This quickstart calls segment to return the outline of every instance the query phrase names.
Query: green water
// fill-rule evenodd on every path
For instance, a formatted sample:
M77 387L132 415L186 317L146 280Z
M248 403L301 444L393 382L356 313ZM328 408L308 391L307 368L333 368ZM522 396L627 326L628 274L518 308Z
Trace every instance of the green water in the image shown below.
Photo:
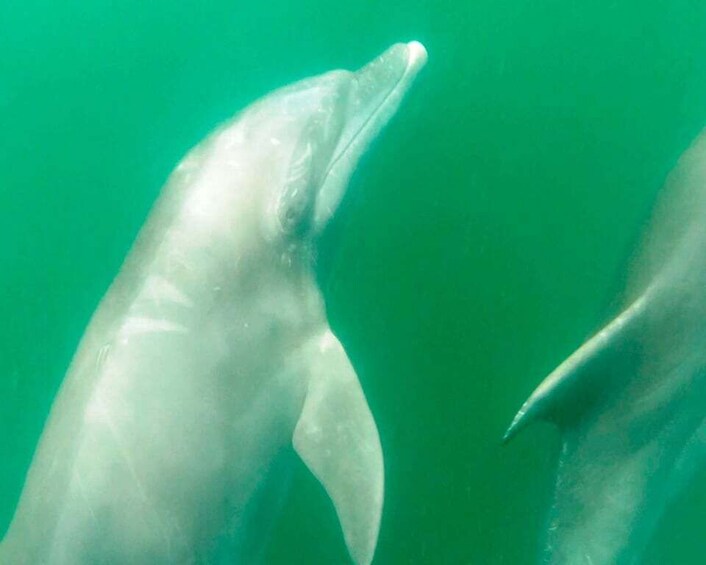
M499 441L515 410L540 379L608 318L622 282L622 269L668 170L706 121L706 4L700 0L623 1L519 0L369 2L278 1L268 2L29 0L0 3L0 496L0 531L7 526L47 411L86 322L114 274L166 176L183 153L217 123L271 88L335 67L356 68L397 40L419 39L428 47L430 61L398 115L363 161L336 222L326 234L319 269L334 326L350 351L378 424L386 459L386 498L377 563L534 564L550 498L559 437L550 427L534 426L506 448ZM316 480L300 464L287 506L274 534L267 562L278 564L348 562L334 512ZM706 510L706 473L667 513L645 562L692 564L703 563L703 517Z

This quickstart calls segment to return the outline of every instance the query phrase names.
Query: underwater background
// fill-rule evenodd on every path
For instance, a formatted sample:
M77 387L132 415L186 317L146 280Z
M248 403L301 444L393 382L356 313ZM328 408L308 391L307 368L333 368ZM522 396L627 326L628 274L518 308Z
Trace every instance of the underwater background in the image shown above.
M550 425L535 425L506 447L500 439L515 412L541 379L616 311L628 259L668 171L706 122L706 4L701 0L545 0L267 1L26 0L0 3L0 533L8 526L43 422L85 325L114 275L166 177L184 153L216 125L264 93L295 80L335 68L356 69L395 41L422 40L430 59L401 108L361 164L335 223L326 233L318 269L333 326L350 352L381 434L386 466L386 498L376 563L529 564L537 562L553 485L559 435ZM269 547L268 564L348 563L335 512L319 483L299 462L290 495ZM703 564L703 519L706 514L706 471L702 473L667 512L646 555L645 563Z

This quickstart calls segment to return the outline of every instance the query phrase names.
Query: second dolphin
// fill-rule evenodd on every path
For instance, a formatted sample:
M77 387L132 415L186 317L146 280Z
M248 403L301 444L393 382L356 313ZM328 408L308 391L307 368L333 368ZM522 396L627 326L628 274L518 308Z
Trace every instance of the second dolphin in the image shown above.
M557 482L546 547L546 562L558 565L633 564L640 558L669 499L685 485L706 452L706 136L705 132L682 157L668 179L653 219L630 270L622 311L545 379L519 411L505 437L509 439L530 422L539 418L555 421L562 431L563 445L559 463Z

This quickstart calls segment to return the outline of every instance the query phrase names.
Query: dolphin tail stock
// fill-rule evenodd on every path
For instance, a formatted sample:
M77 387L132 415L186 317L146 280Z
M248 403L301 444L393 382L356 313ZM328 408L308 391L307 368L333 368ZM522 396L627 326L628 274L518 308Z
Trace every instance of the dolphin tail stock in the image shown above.
M359 565L368 564L372 561L377 541L382 511L384 484L383 456L377 429L355 372L342 346L331 330L327 329L308 344L304 352L309 379L309 386L302 410L294 432L293 444L296 451L307 466L322 484L332 500L342 528L347 547L352 558Z
M531 423L540 419L551 421L563 427L568 426L581 417L591 408L609 379L624 368L621 362L632 355L632 338L639 329L644 316L648 293L644 293L590 339L573 353L542 381L518 411L502 439L505 444ZM611 366L617 363L617 368Z

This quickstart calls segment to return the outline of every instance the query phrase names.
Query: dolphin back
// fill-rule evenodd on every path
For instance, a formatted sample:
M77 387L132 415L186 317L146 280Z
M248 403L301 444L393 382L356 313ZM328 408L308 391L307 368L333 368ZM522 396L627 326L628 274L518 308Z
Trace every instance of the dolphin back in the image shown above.
M704 130L680 157L675 167L669 174L657 199L653 214L646 226L638 249L629 266L628 296L634 298L644 291L656 279L662 277L664 272L680 268L682 276L697 277L706 280L706 205L706 130ZM688 265L688 274L682 269ZM698 265L705 265L699 270Z

